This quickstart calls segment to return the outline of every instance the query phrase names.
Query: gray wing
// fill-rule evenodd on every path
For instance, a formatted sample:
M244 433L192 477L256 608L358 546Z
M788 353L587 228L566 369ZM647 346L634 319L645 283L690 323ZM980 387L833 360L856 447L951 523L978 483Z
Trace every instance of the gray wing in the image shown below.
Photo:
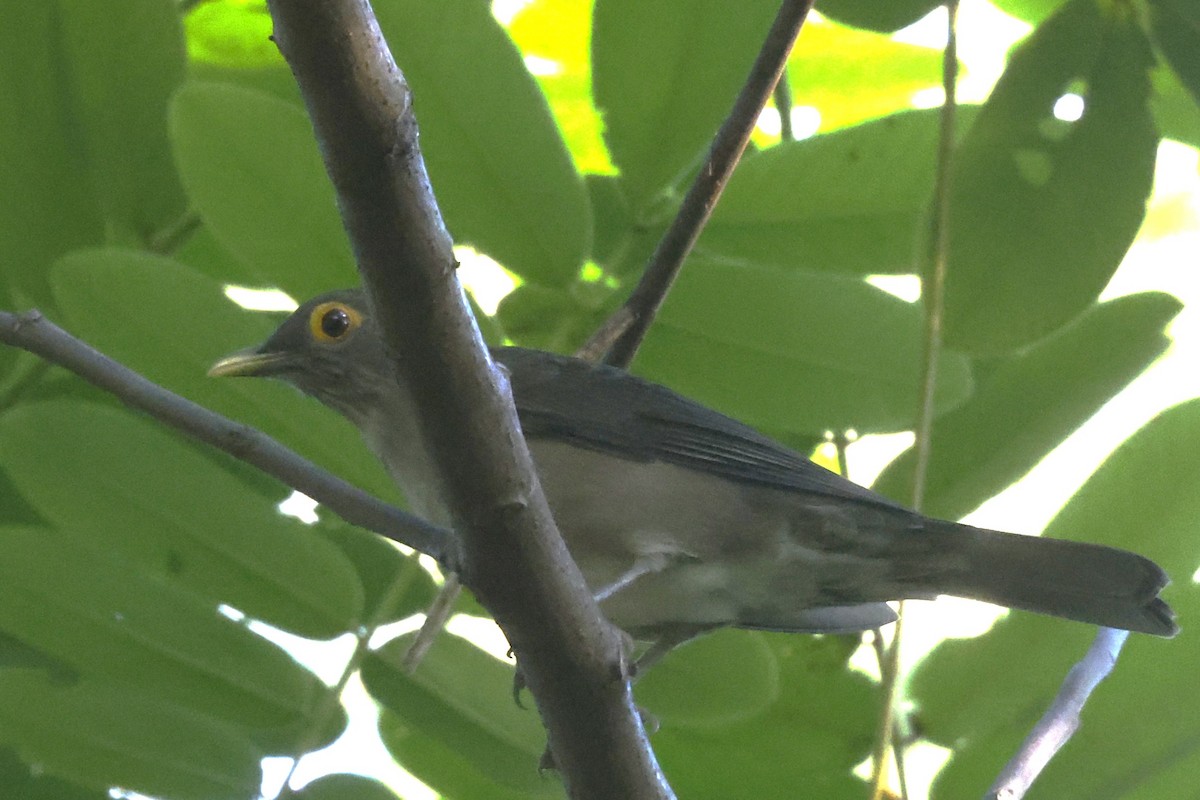
M897 509L899 505L824 468L745 425L663 387L614 368L540 351L509 347L493 349L493 356L509 370L514 399L526 437L555 439L641 461L661 461L742 482L789 491L804 492Z

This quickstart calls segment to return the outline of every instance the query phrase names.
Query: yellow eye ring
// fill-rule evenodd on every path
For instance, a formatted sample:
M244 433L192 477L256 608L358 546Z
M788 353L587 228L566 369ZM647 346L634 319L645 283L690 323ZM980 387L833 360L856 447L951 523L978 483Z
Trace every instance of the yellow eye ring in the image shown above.
M309 318L309 329L315 341L323 343L334 343L345 339L362 324L362 315L354 308L344 303L336 301L329 301L318 305L311 310Z

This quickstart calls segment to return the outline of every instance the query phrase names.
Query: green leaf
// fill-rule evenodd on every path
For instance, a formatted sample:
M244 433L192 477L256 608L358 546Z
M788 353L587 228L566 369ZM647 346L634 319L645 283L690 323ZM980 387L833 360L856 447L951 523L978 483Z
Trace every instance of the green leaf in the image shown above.
M956 153L950 198L950 244L945 301L945 341L952 346L975 354L1000 354L1029 344L1067 323L1095 301L1126 253L1143 218L1153 176L1158 137L1148 109L1150 54L1143 34L1121 5L1106 5L1104 17L1094 0L1072 0L1020 47ZM1086 109L1081 120L1071 123L1055 119L1052 108L1062 94L1076 88L1085 96Z
M33 672L8 670L0 674L0 738L17 745L24 761L40 764L46 771L84 786L104 790L118 784L124 789L181 800L243 800L256 794L261 782L259 762L264 754L237 728L213 719L200 710L174 705L143 693L135 687L86 682L72 686L57 686Z
M357 775L349 774L334 774L324 776L313 781L300 790L290 793L297 800L398 800L397 796L389 789L377 781Z
M45 774L22 762L15 751L7 748L0 748L0 782L12 796L27 800L111 800L111 796L106 789L87 789Z
M218 612L217 603L185 588L167 570L152 570L114 553L113 542L104 540L102 527L78 524L61 530L0 528L0 541L5 557L0 564L0 578L7 589L0 607L0 628L86 678L121 686L181 707L188 707L251 732L260 745L275 752L291 752L301 732L312 728L312 707L319 698L328 701L329 690L276 646ZM61 666L49 674L62 674Z
M675 652L661 664L648 671L637 685L638 702L653 713L664 726L683 726L701 728L719 728L759 716L780 697L779 665L765 635L755 631L731 630L700 638Z
M54 267L54 293L69 330L157 383L225 415L252 424L336 474L384 498L396 497L396 489L352 425L316 402L275 381L208 378L206 371L221 356L264 340L281 319L240 309L223 296L220 284L164 257L108 248L70 254Z
M590 224L586 193L539 89L510 39L491 15L489 4L475 0L444 0L432 5L422 0L385 0L374 5L383 32L413 91L424 157L448 227L456 241L475 246L527 280L558 287L574 280L589 246Z
M35 509L22 497L9 477L4 471L0 469L0 524L37 524L43 522Z
M4 279L41 302L49 296L45 275L52 260L68 249L104 241L104 221L90 185L79 177L88 173L87 159L77 142L73 108L64 96L63 56L58 3L0 3L0 96L9 112L0 114L0 152L5 160L0 173L0 251Z
M380 722L381 735L389 750L408 771L447 797L464 798L563 797L562 787L554 777L539 775L538 764L545 745L545 735L535 711L518 708L512 698L513 669L458 638L444 635L437 639L418 671L410 677L398 665L410 637L395 640L363 661L362 677L368 692L386 708Z
M604 309L589 308L576 293L570 290L551 289L533 284L525 284L504 298L498 309L498 316L508 337L522 346L557 352L572 352L591 335L603 321L607 313Z
M924 512L936 517L958 520L1025 474L1168 348L1164 327L1181 309L1181 303L1167 294L1149 293L1120 298L1097 306L1064 329L1025 352L1002 361L981 380L972 399L935 421L932 433L933 449L927 475ZM875 482L874 489L901 502L911 501L914 455L911 448L891 463Z
M941 0L888 0L884 3L877 0L821 0L817 4L817 10L822 14L850 26L888 33L894 32L919 20L941 4Z
M829 800L850 800L863 797L864 786L850 771L870 753L878 705L877 690L864 676L848 671L846 661L858 644L858 637L811 637L788 634L754 634L770 653L776 687L772 703L750 709L740 718L730 715L723 724L715 717L687 719L664 713L663 725L652 737L653 746L678 796L694 798L756 798L782 800L799 797L818 797ZM701 665L676 671L672 694L681 697L691 688L694 708L703 709L709 704L699 694L714 687L712 676L703 674L706 663L723 670L699 653ZM655 672L672 666L671 661L688 659L691 648L705 645L705 640L679 650L647 675L646 682L656 677ZM727 637L734 641L752 634L721 631L710 638ZM659 710L649 697L644 702L651 715ZM739 690L725 687L723 694Z
M1193 97L1170 69L1161 66L1152 71L1153 96L1150 102L1155 121L1164 137L1188 144L1193 147L1200 148L1200 108Z
M168 99L184 79L184 40L174 0L111 0L99 4L88 0L59 1L61 42L70 72L64 91L72 104L74 135L83 135L88 166L87 176L105 215L108 241L145 242L184 213L187 204L172 164L166 122Z
M819 435L827 430L881 431L908 428L914 419L921 359L923 319L921 307L900 300L861 281L835 276L693 259L685 267L635 362L636 371L758 428ZM970 368L965 358L948 350L942 356L936 406L944 412L962 402L971 391Z
M358 626L364 597L353 568L339 550L301 523L282 516L256 492L160 428L120 411L64 399L22 406L0 416L0 446L17 488L45 518L61 528L90 532L105 548L157 573L174 575L182 584L273 625L313 638L328 638Z
M210 62L194 62L189 65L189 79L198 84L222 84L265 93L290 104L303 111L303 101L297 83L289 68L276 51L278 63L256 67L239 67ZM232 4L240 6L240 0L227 0ZM216 0L209 0L202 7L213 5Z
M1084 654L1093 635L1093 628L1030 614L1013 613L981 639L945 643L918 669L911 684L923 731L935 741L955 745L958 752L936 784L934 796L973 796L989 783L1049 703L1070 666ZM1194 665L1200 661L1200 637L1184 635L1169 641L1133 634L1111 676L1101 684L1084 709L1081 729L1041 776L1028 797L1080 800L1102 797L1161 797L1146 787L1179 780L1185 757L1194 763L1195 743L1200 737L1200 696L1194 690ZM1190 578L1196 567L1194 536L1200 510L1200 401L1191 401L1165 411L1116 450L1052 522L1046 534L1082 539L1136 550L1154 559L1177 579L1163 594L1184 621L1200 613L1200 589Z
M1149 0L1150 29L1158 48L1182 83L1191 93L1195 102L1200 103L1200 6L1193 0Z
M115 240L140 243L184 213L185 201L170 161L165 125L166 99L183 78L183 47L176 10L171 0L115 0L105 3L65 0L56 3L8 4L0 14L0 90L8 111L0 122L0 150L6 161L0 176L0 234L6 271L34 298L45 300L45 271L51 259L73 247Z
M261 92L230 85L191 82L175 95L170 112L170 128L176 162L194 207L221 244L251 265L263 284L279 286L302 300L324 291L358 284L355 266L334 199L307 117L299 107Z
M746 156L732 178L698 245L705 251L780 266L861 274L912 273L919 226L925 215L933 182L938 125L937 110L908 112L798 142L786 143Z
M592 36L593 94L605 122L605 138L633 208L639 217L658 205L661 193L676 188L691 170L698 168L715 130L731 109L779 5L772 0L753 0L738 4L736 13L722 0L596 0Z
M914 93L940 85L941 52L936 49L897 42L884 35L842 26L828 19L814 15L805 21L788 62L788 75L794 106L814 106L821 114L820 129L827 131L911 108ZM966 72L960 67L960 76Z
M534 0L522 8L508 25L508 32L526 60L532 56L551 68L536 70L535 75L579 172L609 174L616 171L609 159L602 135L602 118L592 101L589 44L593 6L592 0Z
M193 6L185 18L188 54L191 59L201 63L248 69L283 65L283 59L271 38L273 25L265 2L249 3L244 0L207 0Z
M1064 4L1066 0L993 0L993 4L999 9L1012 16L1030 23L1039 23L1059 9Z
M418 562L416 555L404 556L394 544L376 534L348 524L327 514L317 523L316 530L339 548L355 567L364 592L363 620L371 624L378 624L402 619L425 610L436 594L436 588L432 578Z

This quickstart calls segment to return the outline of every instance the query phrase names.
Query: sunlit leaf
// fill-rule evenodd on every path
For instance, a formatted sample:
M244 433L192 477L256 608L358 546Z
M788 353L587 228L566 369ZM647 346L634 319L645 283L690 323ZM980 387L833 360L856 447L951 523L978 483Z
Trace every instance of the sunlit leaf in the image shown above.
M7 593L0 610L0 628L58 661L50 675L69 673L129 688L254 732L259 745L276 751L290 751L301 732L310 726L311 706L328 690L280 649L218 612L216 601L182 587L169 570L146 569L145 564L108 551L120 549L102 525L64 527L60 530L0 528L4 556L0 571Z
M592 102L589 40L593 2L589 0L535 0L520 10L508 26L508 31L521 51L547 98L552 113L578 169L582 172L610 174L616 171L609 158L603 141L601 116Z
M220 356L261 342L282 319L278 316L242 311L225 297L219 283L167 258L127 250L109 249L74 252L54 267L54 291L69 330L158 383L212 409L262 429L343 478L387 498L395 497L395 487L360 439L358 432L337 414L277 381L210 378L206 371Z
M381 783L358 775L348 774L325 775L308 784L303 789L290 793L297 800L398 800L396 795Z
M1142 220L1153 177L1158 137L1148 108L1150 55L1143 33L1121 5L1101 6L1091 0L1074 0L1041 26L1014 54L1007 69L957 151L950 195L950 233L944 326L946 342L967 352L997 354L1028 345L1077 316L1096 299L1125 255ZM1087 104L1081 120L1071 123L1054 117L1054 104L1062 94L1078 89Z
M883 2L876 0L820 0L816 6L818 12L851 26L890 33L898 30L919 20L942 3L938 0L890 0Z
M350 250L308 119L301 108L256 91L223 84L189 83L176 94L171 109L170 124L176 162L195 209L220 242L252 266L263 284L280 286L301 299L329 290L357 284L357 278Z
M816 271L847 272L861 274L913 273L919 233L932 190L938 125L937 111L913 111L797 142L787 143L747 156L734 175L699 243L701 248L736 258Z
M656 205L662 192L676 188L691 169L697 169L718 124L730 110L779 5L771 0L754 0L740 3L735 11L722 0L596 0L591 44L595 101L604 118L606 141L615 164L619 167L632 207L639 216Z
M921 309L858 281L842 277L692 259L685 268L634 364L636 371L761 429L811 434L852 428L864 431L899 430L911 424L915 414L923 326ZM971 391L970 368L961 354L943 352L936 402L939 408L948 409L962 402Z
M991 368L969 401L935 421L930 440L934 443L928 468L923 511L939 518L959 519L1021 477L1160 355L1169 343L1162 329L1182 308L1176 299L1166 294L1141 294L1118 299L1098 306L1055 335ZM914 454L910 449L892 462L878 478L873 488L899 501L910 502Z
M398 666L408 639L396 640L364 661L363 680L370 694L388 710L380 720L381 734L390 751L412 774L449 797L563 797L562 785L552 775L539 775L538 763L546 743L538 715L512 702L513 669L465 642L449 635L437 639L416 674L408 675Z
M282 57L271 39L272 25L265 0L250 2L243 0L208 0L195 5L184 18L189 57L197 61L234 67L258 67L282 64Z
M157 426L123 412L64 399L19 407L0 416L0 444L15 484L41 515L62 529L91 531L99 543L145 569L170 574L185 585L279 627L316 638L329 638L356 626L362 610L362 590L352 567L339 550L300 523L282 516L257 493Z
M412 86L422 134L422 150L450 231L457 241L483 251L523 278L548 285L563 285L575 279L589 245L590 227L586 193L543 98L511 40L491 15L488 4L472 0L443 0L432 5L422 0L384 0L375 4L380 24L397 61Z
M1151 0L1147 5L1150 14L1151 30L1155 42L1168 63L1183 84L1190 92L1195 102L1200 103L1200 5L1192 0Z
M885 36L840 25L830 20L814 17L806 21L789 59L788 73L794 106L813 106L821 113L820 130L830 130L910 108L914 93L940 85L942 54L938 50L897 42Z
M922 729L935 741L956 746L956 755L935 786L934 796L974 796L990 783L1051 700L1070 666L1085 653L1095 630L1087 626L1032 614L1013 613L982 639L945 643L919 668L911 683ZM1193 691L1194 665L1200 658L1200 638L1184 634L1171 641L1133 634L1109 679L1101 684L1083 711L1081 729L1049 766L1027 796L1032 799L1085 800L1103 796L1149 798L1165 797L1145 790L1193 756L1200 731L1200 697ZM1190 578L1196 567L1195 526L1200 514L1200 403L1192 401L1166 411L1120 447L1100 468L1048 527L1047 535L1076 538L1133 549L1156 560L1177 582L1163 593L1184 621L1200 613L1200 590Z

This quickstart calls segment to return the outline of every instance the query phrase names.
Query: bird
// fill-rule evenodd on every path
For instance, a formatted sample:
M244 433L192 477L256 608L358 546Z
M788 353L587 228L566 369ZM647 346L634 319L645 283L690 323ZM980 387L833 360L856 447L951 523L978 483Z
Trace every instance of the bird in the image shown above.
M495 347L490 356L507 374L518 417L551 511L568 548L608 620L636 639L652 643L643 660L652 661L690 638L721 627L828 634L852 633L881 627L897 619L888 601L953 595L1095 625L1170 637L1178 632L1173 611L1158 595L1170 581L1159 565L1136 553L1098 544L994 531L928 517L848 480L736 420L625 370L543 351L514 347ZM397 381L367 295L359 288L325 293L301 305L262 343L219 359L208 374L279 378L349 419L402 490L414 512L438 524L452 524L409 392Z

